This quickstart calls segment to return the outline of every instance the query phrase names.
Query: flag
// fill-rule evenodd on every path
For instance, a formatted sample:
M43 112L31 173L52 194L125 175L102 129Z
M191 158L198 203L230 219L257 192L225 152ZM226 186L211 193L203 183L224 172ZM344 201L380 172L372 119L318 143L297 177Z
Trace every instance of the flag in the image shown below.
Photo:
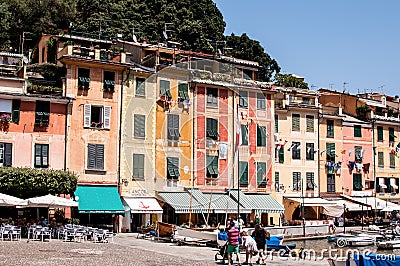
M238 111L237 112L237 128L236 132L235 147L234 165L235 168L237 161L238 163L239 157L239 147L242 143L240 142L242 141L241 134L241 122L240 117Z
M399 142L396 147L396 151L395 149L396 153L398 153L400 149L400 142Z

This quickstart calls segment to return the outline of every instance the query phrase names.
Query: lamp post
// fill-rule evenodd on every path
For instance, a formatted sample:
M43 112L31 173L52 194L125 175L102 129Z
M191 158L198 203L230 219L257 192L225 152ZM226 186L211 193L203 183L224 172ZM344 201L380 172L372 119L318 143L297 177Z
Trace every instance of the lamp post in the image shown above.
M304 199L303 190L304 192L303 187L303 178L301 178L301 190L302 204L301 208L302 214L303 230L303 237L305 237L306 233L305 224L304 209Z
M362 208L362 212L361 216L362 215L361 219L362 227L362 231L364 228L364 219L363 206L365 205L361 204Z
M344 202L343 207L344 207L343 218L343 233L347 232L346 231L345 222L345 215L346 209L346 205Z

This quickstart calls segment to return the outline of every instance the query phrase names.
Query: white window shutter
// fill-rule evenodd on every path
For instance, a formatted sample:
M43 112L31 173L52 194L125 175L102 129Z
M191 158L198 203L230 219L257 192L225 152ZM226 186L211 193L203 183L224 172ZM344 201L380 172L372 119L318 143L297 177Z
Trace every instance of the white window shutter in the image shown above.
M103 111L104 109L104 128L106 129L110 129L110 125L111 113L111 106L104 106Z
M85 129L86 127L90 127L91 119L91 105L87 104L85 104L84 107L84 125Z

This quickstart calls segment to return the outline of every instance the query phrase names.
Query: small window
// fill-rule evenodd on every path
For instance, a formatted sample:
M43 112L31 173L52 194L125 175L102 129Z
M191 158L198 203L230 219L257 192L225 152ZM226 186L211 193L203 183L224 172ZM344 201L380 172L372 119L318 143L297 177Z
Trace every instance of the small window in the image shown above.
M180 83L178 86L178 100L180 101L189 100L188 88L188 84L186 83Z
M115 72L108 71L104 71L103 91L112 92L114 92L115 88Z
M330 193L334 193L336 192L335 187L335 174L327 174L327 192Z
M354 125L354 137L362 137L361 129L361 125Z
M206 167L207 171L206 176L208 178L217 178L219 174L218 161L218 157L214 156L207 156L206 159Z
M240 185L242 187L247 187L248 185L248 162L239 161L239 167Z
M310 98L307 98L303 97L302 100L302 104L304 104L309 105L310 103Z
M34 167L37 168L48 168L49 150L49 145L47 144L35 144L35 158Z
M92 170L104 170L104 145L102 144L88 144L88 158L87 169Z
M279 163L284 163L284 156L285 158L284 154L285 156L284 149L282 146L279 151Z
M206 123L207 123L206 127L207 137L212 139L217 140L219 137L218 124L218 120L216 119L211 118L207 118Z
M355 160L357 163L361 163L363 159L363 155L364 151L363 152L362 146L355 146L354 148L355 156Z
M12 143L0 143L0 167L12 166Z
M335 143L326 143L326 161L329 162L335 162L336 158L335 160L336 154L335 147Z
M85 104L84 107L84 127L87 128L93 128L108 129L110 128L111 116L111 106L98 106Z
M389 127L389 141L391 144L394 143L396 137L395 135L394 128Z
M257 146L260 147L265 147L266 145L266 128L265 126L261 126L257 125Z
M378 152L378 167L380 168L384 168L384 153L382 152Z
M136 78L136 84L135 95L138 96L145 96L145 79L143 78Z
M264 162L257 162L257 187L260 188L265 188L267 184L267 180L266 163Z
M390 168L395 168L395 162L396 158L395 154L391 153L390 154Z
M327 137L334 137L334 120L327 120Z
M145 138L145 115L135 114L134 115L134 137L137 138Z
M212 107L217 107L218 105L218 89L214 88L207 88L207 106Z
M266 101L265 97L263 93L257 93L257 109L261 110L265 110L266 108Z
M246 91L239 91L239 107L246 107L244 108L248 107L248 92Z
M275 191L278 192L280 191L280 177L279 172L275 172Z
M292 177L293 181L292 185L293 191L300 191L301 189L301 173L299 172L293 172Z
M292 131L300 131L300 114L292 114Z
M277 115L275 115L275 133L278 133L279 131L279 116Z
M306 175L306 180L307 184L306 186L306 190L314 190L315 188L314 177L314 173L312 172L307 172Z
M301 155L300 142L292 142L291 151L292 149L292 159L301 159Z
M172 114L168 114L167 117L167 136L168 140L175 140L175 141L179 140L180 135L179 126L179 115Z
M241 127L241 139L242 137L241 145L248 145L248 125L244 124L242 124Z
M353 174L353 190L356 191L362 191L363 187L362 182L362 175L360 174Z
M144 179L144 154L133 154L133 165L132 178L135 179Z
M35 124L39 125L43 125L47 126L49 124L50 110L50 102L46 101L36 101L35 123Z
M177 180L180 176L179 167L179 158L177 157L167 157L167 179Z
M308 132L312 132L313 134L314 130L314 116L312 115L306 115L306 131Z
M82 68L78 68L78 89L85 89L85 90L89 89L90 85L90 69Z
M21 101L19 100L14 99L12 102L12 109L11 116L12 122L17 123L19 122L20 116L20 107Z
M382 142L383 140L383 127L381 126L377 126L377 137L378 141Z
M170 81L166 80L160 80L160 96L163 97L167 97L171 98L172 96L170 90Z
M306 143L306 160L314 160L314 143Z

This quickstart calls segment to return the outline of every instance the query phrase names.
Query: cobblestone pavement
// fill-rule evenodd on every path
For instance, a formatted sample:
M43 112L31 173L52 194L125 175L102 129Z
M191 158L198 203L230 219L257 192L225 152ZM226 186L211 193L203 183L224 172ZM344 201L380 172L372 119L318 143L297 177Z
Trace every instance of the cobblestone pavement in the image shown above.
M177 246L176 244L168 242L160 242L149 240L137 239L135 234L121 234L116 236L113 243L93 243L88 241L80 243L72 242L64 242L60 240L53 240L44 242L36 241L27 242L25 238L20 241L0 241L0 265L66 265L70 266L103 265L193 265L219 265L214 260L214 256L217 252L217 249L207 247L187 246ZM327 261L295 261L291 260L283 261L275 258L268 261L266 265L328 265ZM244 259L244 254L241 254L241 258Z

